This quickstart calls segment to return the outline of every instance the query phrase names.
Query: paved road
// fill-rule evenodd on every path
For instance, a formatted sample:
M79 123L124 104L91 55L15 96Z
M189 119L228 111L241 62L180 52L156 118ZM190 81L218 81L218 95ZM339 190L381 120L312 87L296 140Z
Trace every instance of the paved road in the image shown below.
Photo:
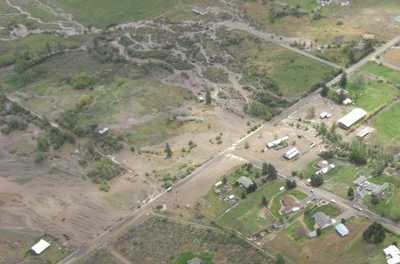
M162 192L152 198L143 206L121 221L116 223L109 228L88 245L83 246L59 262L59 264L69 264L73 263L87 255L116 238L123 233L123 231L137 222L151 212L151 208L156 202L169 194L166 192ZM354 208L352 202L349 201L329 192L319 189L313 189L314 194L328 200L334 199L341 206L346 208L359 215L363 215L374 221L382 223L390 230L400 234L400 227L397 223L382 217L364 208L362 212ZM190 181L195 177L204 172L212 165L223 159L225 155L233 151L238 144L251 137L264 127L262 126L255 131L245 137L240 139L234 144L206 162L191 174L179 182L174 188L178 187ZM400 41L400 35L379 48L374 52L356 64L346 70L347 74L351 74L367 63L371 59L380 55ZM272 122L276 122L285 118L298 107L309 101L320 90L317 90L282 112L282 113L273 119ZM244 24L237 24L235 28L246 30L257 35L266 40L270 41L270 34L258 31ZM334 67L338 66L309 54L302 51L295 49L298 52L306 56ZM298 187L310 193L312 188L300 181ZM336 76L329 84L335 83L341 78ZM290 45L288 48L293 49Z

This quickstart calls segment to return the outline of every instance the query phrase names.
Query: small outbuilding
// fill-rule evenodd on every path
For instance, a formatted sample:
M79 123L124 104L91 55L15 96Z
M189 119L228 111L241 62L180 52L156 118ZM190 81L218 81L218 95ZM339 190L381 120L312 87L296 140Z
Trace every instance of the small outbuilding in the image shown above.
M367 112L364 110L360 108L355 108L349 113L340 119L338 121L339 126L344 129L349 129L354 125L363 119L367 116Z
M197 258L190 259L192 260L187 261L187 264L203 264L203 261L201 259L196 257Z
M280 138L272 141L268 143L267 142L267 147L270 148L275 148L285 143L286 143L289 138L290 137L287 136Z
M342 237L347 236L349 234L349 230L348 229L344 224L340 223L341 224L337 224L335 227L337 233Z
M39 255L45 251L48 247L50 247L51 244L43 239L40 239L40 241L36 243L36 244L32 246L31 250L37 255Z
M394 245L390 245L384 249L383 250L386 257L387 264L400 264L400 251L398 247Z
M292 160L299 156L300 155L300 151L295 147L294 147L288 151L284 154L284 158L286 158L288 160Z

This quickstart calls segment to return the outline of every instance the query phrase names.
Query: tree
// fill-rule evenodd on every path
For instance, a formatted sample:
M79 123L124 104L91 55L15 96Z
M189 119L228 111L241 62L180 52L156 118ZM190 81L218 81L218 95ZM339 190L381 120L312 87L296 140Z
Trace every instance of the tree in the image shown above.
M241 199L245 199L247 196L247 194L244 190L241 194Z
M365 165L367 162L367 158L366 158L368 154L366 145L359 141L360 140L356 140L352 142L350 155L349 160L353 163L359 165Z
M380 201L379 197L375 194L372 194L371 197L371 202L373 205L377 205Z
M268 165L265 161L262 165L262 174L263 176L267 176L268 172Z
M207 105L211 105L212 101L211 93L208 89L206 92L205 98L205 102Z
M228 181L225 175L222 180L222 182L224 185L227 184Z
M325 84L323 84L320 94L322 97L327 97L329 92L329 87Z
M317 228L316 231L317 236L320 236L322 233L321 228Z
M279 253L276 257L276 264L285 264L285 260L283 256L280 254Z
M384 241L386 235L385 232L384 227L380 224L376 222L374 222L365 230L363 234L363 238L365 241L369 243L376 244L380 243Z
M278 174L276 169L272 164L268 164L267 174L267 178L270 180L274 180L277 179Z
M347 75L345 71L344 70L339 81L339 86L343 88L345 88L347 84Z
M354 189L351 187L349 187L347 193L348 198L351 200L355 199L354 198Z
M263 207L268 207L268 201L264 195L262 198L262 199L261 203Z
M166 143L164 152L166 153L166 158L169 159L171 158L173 153L170 147L169 143Z
M293 189L297 187L297 184L295 180L291 180L287 179L286 182L286 186L287 190Z
M311 185L314 187L318 187L322 185L324 181L322 177L319 175L314 175L312 176L311 177Z

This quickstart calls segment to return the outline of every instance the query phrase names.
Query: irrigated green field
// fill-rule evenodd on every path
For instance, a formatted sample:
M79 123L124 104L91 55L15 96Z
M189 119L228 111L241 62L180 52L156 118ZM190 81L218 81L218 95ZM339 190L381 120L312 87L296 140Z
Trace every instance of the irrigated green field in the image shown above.
M363 67L362 70L382 78L392 83L396 86L400 86L400 72L375 63L370 62Z
M384 82L378 81L372 81L366 80L358 79L353 81L348 84L347 89L350 93L353 98L356 105L364 109L372 114L373 113L379 110L383 107L391 103L394 99L400 95L400 90L392 85Z
M400 103L396 103L377 115L373 120L374 126L377 130L378 134L378 139L382 142L389 145L389 144L400 141L400 122L397 121L400 120Z

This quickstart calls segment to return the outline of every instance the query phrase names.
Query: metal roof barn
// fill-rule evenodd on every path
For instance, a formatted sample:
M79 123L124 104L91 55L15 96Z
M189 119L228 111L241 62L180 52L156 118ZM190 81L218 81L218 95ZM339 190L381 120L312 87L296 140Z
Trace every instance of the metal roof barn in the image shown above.
M351 128L352 126L367 116L367 112L364 110L360 108L355 108L349 113L340 119L339 118L338 123L342 128L347 129Z

